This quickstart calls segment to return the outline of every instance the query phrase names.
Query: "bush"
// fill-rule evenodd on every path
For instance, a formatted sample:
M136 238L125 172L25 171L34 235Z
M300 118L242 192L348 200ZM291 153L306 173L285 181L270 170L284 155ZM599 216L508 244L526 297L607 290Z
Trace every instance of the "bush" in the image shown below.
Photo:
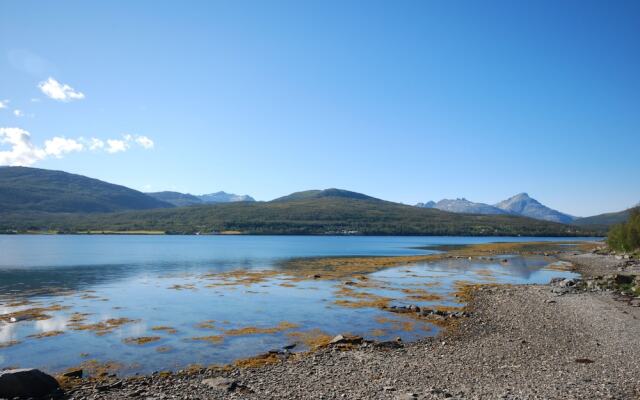
M628 221L622 224L614 225L609 231L607 239L607 243L611 249L619 251L630 252L640 248L640 207L632 209Z

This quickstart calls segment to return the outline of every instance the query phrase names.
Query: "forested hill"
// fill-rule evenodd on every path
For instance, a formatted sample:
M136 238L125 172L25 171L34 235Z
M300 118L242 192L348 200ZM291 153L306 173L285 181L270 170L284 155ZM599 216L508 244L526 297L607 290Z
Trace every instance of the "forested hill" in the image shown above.
M0 167L0 213L32 212L61 213L81 213L108 212L128 210L136 210L173 207L173 205L156 199L138 191L125 187L78 175L60 171L22 167Z

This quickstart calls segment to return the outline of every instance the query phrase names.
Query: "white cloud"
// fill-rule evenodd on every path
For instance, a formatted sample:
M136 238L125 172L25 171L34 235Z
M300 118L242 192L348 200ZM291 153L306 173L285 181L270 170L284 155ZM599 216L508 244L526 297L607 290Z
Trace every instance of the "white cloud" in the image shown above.
M66 84L62 84L50 76L47 80L39 83L38 87L44 94L52 99L59 101L66 102L74 100L80 100L85 98L85 95L81 92L77 91L68 85Z
M0 100L0 109L4 109L8 108L8 106L9 100L5 100L7 99L4 100Z
M124 135L122 139L103 139L93 138L87 140L83 138L73 139L58 136L45 140L43 147L36 146L32 143L30 133L23 129L12 127L0 127L0 165L19 166L28 166L50 157L61 158L68 153L88 151L104 151L111 154L127 151L134 143L145 149L152 149L153 141L145 136ZM3 145L8 146L9 150L2 150Z
M32 98L29 100L33 103L38 103L42 100L39 98Z
M85 147L82 143L73 139L69 139L62 137L55 137L45 141L45 145L44 150L47 155L53 156L57 158L62 158L63 155L67 153L83 151Z
M147 149L151 149L154 147L154 143L151 139L146 136L140 136L136 137L135 141L144 148Z
M113 154L113 153L122 152L126 151L129 147L129 143L125 140L109 139L105 142L107 142L107 146L106 151Z
M46 153L32 144L30 134L26 131L20 128L0 128L0 144L8 144L11 148L10 150L0 151L0 165L8 165L12 166L25 165L31 165L40 160L46 157Z
M17 109L16 108L13 112L13 114L17 117L23 117L25 114L21 110Z

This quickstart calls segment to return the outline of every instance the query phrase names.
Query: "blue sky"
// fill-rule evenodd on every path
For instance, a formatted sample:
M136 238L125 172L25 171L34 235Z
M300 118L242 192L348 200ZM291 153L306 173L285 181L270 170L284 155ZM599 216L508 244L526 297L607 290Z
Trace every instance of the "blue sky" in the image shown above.
M223 190L266 200L302 189L338 187L404 203L460 197L491 204L524 190L549 206L580 216L624 209L640 201L640 1L544 1L530 2L498 1L321 1L137 2L35 1L0 1L0 132L4 132L0 160L74 172L147 191L175 190L197 194Z

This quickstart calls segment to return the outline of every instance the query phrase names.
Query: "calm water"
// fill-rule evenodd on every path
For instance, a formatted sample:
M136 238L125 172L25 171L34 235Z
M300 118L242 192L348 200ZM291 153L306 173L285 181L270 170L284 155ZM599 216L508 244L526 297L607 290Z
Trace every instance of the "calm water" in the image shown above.
M336 256L390 256L428 254L433 251L417 249L429 245L463 244L502 241L563 240L554 238L400 237L190 236L0 236L0 367L33 366L56 372L83 364L88 370L100 363L116 362L120 374L182 368L190 364L222 364L297 342L296 350L304 350L308 339L348 332L383 341L397 336L410 340L437 333L438 328L427 322L377 309L375 302L383 300L393 305L412 304L423 306L459 306L453 295L459 282L546 283L551 277L573 275L548 268L552 260L542 257L509 257L508 263L485 259L452 259L386 269L369 274L354 286L344 286L344 280L309 279L280 269L280 263L292 258ZM9 313L19 314L17 322L6 322ZM150 343L138 344L132 339L152 338Z

